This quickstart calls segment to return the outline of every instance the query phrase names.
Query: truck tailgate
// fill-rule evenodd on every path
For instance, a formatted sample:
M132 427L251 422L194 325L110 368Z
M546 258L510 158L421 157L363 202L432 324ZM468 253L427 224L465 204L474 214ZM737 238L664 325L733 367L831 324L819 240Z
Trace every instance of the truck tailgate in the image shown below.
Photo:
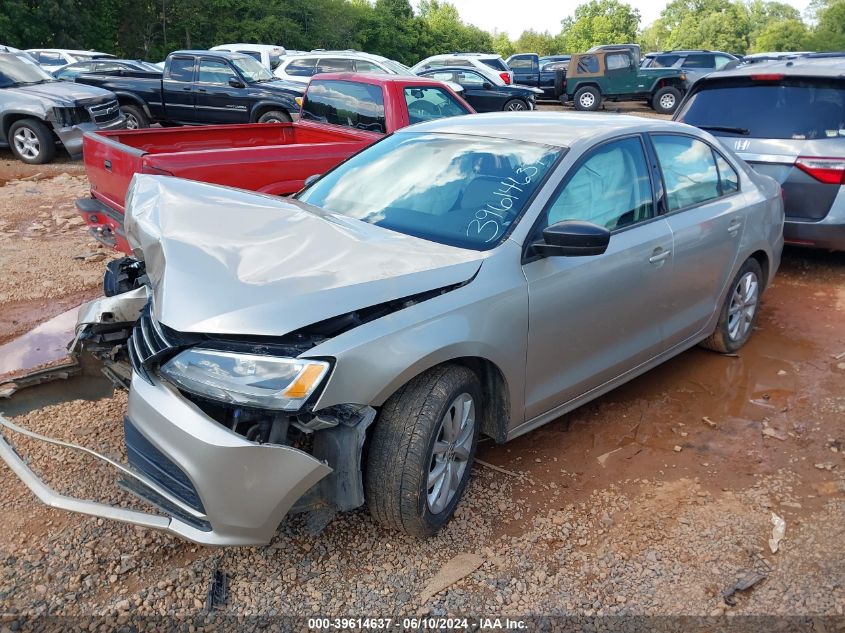
M142 170L144 155L148 152L120 143L121 132L107 133L86 133L83 140L83 152L85 168L93 196L103 202L109 207L123 212L124 200L132 176Z

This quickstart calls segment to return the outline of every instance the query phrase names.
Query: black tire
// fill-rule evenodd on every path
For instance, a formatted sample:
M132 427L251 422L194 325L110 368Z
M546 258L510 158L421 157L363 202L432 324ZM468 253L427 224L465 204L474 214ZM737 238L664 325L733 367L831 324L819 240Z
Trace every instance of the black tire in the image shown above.
M531 109L528 104L525 100L518 98L508 100L503 107L503 111L527 111Z
M150 124L147 116L143 109L135 105L122 105L121 109L126 117L127 129L139 129L148 128Z
M701 346L720 353L732 353L738 350L748 341L756 323L760 305L760 300L764 287L765 282L760 265L755 258L749 258L743 265L731 283L728 293L721 308L717 325L714 332L708 338L701 342ZM756 284L755 303L750 320L743 314L733 318L740 318L744 324L740 335L732 335L731 328L732 324L732 309L741 296L740 287L747 275L751 275Z
M663 114L673 114L677 109L681 100L681 92L676 88L668 86L658 90L653 96L651 101L651 105L655 112Z
M576 91L573 98L575 109L581 111L594 111L598 110L602 102L602 97L600 92L595 86L585 86Z
M263 113L257 120L258 123L267 123L290 122L293 120L287 112L280 110L272 110Z
M8 141L14 155L20 160L28 164L43 164L51 162L55 156L55 140L51 131L44 123L37 119L28 118L16 121L9 127Z
M365 493L370 514L383 525L420 537L431 536L448 522L467 485L477 445L480 425L483 413L480 382L475 373L461 365L441 365L418 376L398 390L382 407L369 442L365 476ZM442 422L450 411L455 412L455 399L468 394L474 400L475 412L471 443L460 479L451 496L441 500L445 505L442 510L434 512L428 498L430 492L428 478L436 465L434 451L435 443L444 446Z
M555 71L554 84L554 95L555 99L565 98L565 92L566 70L562 69Z

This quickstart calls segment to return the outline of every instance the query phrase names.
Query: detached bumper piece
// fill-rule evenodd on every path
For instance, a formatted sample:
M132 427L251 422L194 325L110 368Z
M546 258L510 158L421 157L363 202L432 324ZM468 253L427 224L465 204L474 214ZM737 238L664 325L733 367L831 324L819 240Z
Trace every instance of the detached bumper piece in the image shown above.
M152 514L60 495L39 479L4 437L0 436L0 456L41 501L53 507L162 530L203 545L261 545L270 541L284 517L305 493L332 472L332 468L308 454L290 446L254 443L216 423L170 388L153 378L151 384L136 374L132 381L128 413L125 423L126 443L129 465L123 465L86 448L45 437L21 428L0 416L0 425L4 430L63 447L81 451L116 468L120 475L119 485L156 509Z

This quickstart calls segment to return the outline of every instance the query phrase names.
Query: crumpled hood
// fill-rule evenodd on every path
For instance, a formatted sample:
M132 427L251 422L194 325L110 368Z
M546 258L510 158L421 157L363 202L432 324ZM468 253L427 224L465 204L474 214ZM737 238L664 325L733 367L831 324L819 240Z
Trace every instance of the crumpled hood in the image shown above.
M436 244L345 217L327 213L297 201L169 177L136 174L127 195L125 230L136 257L145 261L154 296L154 316L165 325L182 332L278 336L334 316L471 279L480 267L484 253Z
M4 96L18 95L23 99L39 99L47 109L54 107L73 107L77 105L77 101L84 100L113 98L113 94L106 90L92 86L57 80L47 83L4 89Z

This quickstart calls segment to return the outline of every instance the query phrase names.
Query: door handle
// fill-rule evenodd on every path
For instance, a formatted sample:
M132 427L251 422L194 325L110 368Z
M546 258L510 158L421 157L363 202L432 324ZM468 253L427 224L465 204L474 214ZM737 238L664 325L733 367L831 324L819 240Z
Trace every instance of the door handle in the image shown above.
M199 92L203 93L207 92L207 90L203 88L197 88L197 92Z
M664 250L659 248L654 251L653 255L649 259L649 263L656 264L662 262L668 258L671 254L671 250Z
M192 87L190 86L185 86L181 88L183 89L181 90L186 91L191 91L192 89Z
M742 224L742 220L737 219L732 220L727 229L729 233L734 234L739 230Z

